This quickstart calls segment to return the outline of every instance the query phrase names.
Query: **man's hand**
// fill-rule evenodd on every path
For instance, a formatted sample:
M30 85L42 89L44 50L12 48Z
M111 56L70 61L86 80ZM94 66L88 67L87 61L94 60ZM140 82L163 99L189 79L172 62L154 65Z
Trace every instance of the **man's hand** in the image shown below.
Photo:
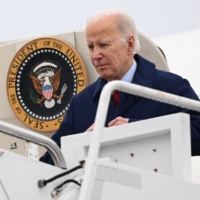
M93 131L94 127L94 123L85 131L86 132Z
M116 126L128 123L129 119L130 118L123 118L120 116L111 121L108 125L108 127ZM85 131L86 132L93 131L94 129L94 123Z
M120 116L116 118L110 122L109 121L108 127L116 126L128 123L129 119L130 118L123 118Z

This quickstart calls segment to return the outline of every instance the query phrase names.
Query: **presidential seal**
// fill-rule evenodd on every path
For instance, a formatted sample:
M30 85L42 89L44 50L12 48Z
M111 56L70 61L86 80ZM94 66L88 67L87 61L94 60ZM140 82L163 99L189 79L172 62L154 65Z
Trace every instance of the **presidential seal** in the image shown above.
M30 128L42 132L51 132L58 129L68 109L70 100L72 96L83 90L87 85L88 79L86 69L82 60L74 48L66 42L53 38L39 38L28 43L19 50L12 61L7 76L7 92L10 105L14 113L21 122Z

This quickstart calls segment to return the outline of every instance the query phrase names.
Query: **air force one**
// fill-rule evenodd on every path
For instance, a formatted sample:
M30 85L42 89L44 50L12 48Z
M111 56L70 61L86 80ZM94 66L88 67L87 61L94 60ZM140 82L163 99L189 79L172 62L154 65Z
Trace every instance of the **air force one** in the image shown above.
M112 128L104 129L103 124L107 111L106 106L109 102L107 97L102 91L102 100L99 104L95 122L97 128L92 132L64 137L61 140L61 150L50 138L53 133L33 132L15 117L8 102L5 83L10 64L17 51L26 43L33 39L27 39L23 41L15 41L0 45L0 56L2 81L0 86L2 91L1 98L0 127L1 136L0 143L0 200L18 200L33 199L44 200L48 199L67 200L108 200L112 199L119 200L123 199L130 200L158 199L175 200L179 199L186 200L191 199L198 200L200 195L200 163L197 157L191 159L190 128L190 123L188 114L181 113L150 119ZM55 99L61 99L68 86L65 85L64 91L58 93L62 71L56 64L47 62L38 64L41 68L40 72L34 74L34 65L29 77L39 97L35 100L38 106L44 104L49 111L54 107ZM161 39L157 40L157 45L140 32L139 37L141 44L141 50L139 54L156 64L157 68L168 71L174 63L171 58L169 50L163 50L166 58L157 46L163 43L165 47L170 44ZM82 57L87 69L89 84L95 81L98 76L91 63L88 55L84 31L74 31L73 36L71 32L54 35L52 37L64 40L74 46ZM40 156L44 153L46 148L52 156L56 166L51 166L38 161ZM197 78L199 73L193 70L187 73L191 78L189 79L198 94L200 94ZM200 50L198 44L195 49L196 60L192 59L192 63L200 63L199 56ZM132 93L135 88L128 88L126 84L121 82L124 92ZM181 100L174 99L167 103L173 104L178 102L182 104ZM174 56L181 62L190 58ZM111 83L106 89L110 91L116 86ZM152 90L144 88L149 95L155 95ZM160 97L159 101L167 101L168 94L164 94L166 98ZM200 42L198 34L194 37L197 43ZM11 104L15 104L15 95ZM33 124L31 117L28 122ZM188 71L183 69L183 74ZM175 43L180 36L173 41ZM45 68L47 64L50 68ZM190 50L194 49L194 45Z

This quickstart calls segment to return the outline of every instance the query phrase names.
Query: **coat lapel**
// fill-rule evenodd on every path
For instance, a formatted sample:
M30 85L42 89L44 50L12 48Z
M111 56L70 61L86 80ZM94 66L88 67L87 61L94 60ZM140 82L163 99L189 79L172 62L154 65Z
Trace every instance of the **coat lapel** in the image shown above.
M156 74L155 64L152 63L148 61L142 57L136 54L134 57L137 63L137 67L133 78L132 81L133 84L135 84L150 88L152 88ZM120 103L119 115L123 116L123 112L124 114L126 111L126 109L130 104L133 105L139 102L142 98L142 97L136 95L132 95L122 92L120 92Z
M154 80L156 75L155 64L152 63L148 61L140 56L136 54L134 57L137 63L137 68L135 74L133 78L132 83L146 87L152 88Z

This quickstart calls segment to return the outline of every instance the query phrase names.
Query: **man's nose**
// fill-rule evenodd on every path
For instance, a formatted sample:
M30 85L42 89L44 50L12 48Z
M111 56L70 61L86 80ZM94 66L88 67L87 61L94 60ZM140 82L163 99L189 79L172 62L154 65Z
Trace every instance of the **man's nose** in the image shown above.
M93 60L94 59L98 59L102 58L102 53L100 49L98 48L94 48L92 55Z

